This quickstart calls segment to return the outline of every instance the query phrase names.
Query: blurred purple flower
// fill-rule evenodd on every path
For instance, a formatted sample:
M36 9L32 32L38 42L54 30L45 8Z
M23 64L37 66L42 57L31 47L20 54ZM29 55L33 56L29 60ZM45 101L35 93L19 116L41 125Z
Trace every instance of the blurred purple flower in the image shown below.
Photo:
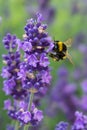
M55 15L55 10L50 4L50 0L37 0L38 2L38 8L39 12L41 12L43 16L45 21L47 21L48 24L52 23L53 20Z
M67 130L68 127L68 123L66 122L60 121L62 122L59 122L56 126L55 130Z
M76 81L80 81L80 80L82 77L81 72L82 74L82 70L81 67L76 67L76 68L72 74L74 75L72 75L74 80Z
M81 83L81 87L83 91L83 92L87 94L87 79L84 79Z
M71 125L70 130L87 130L87 116L85 115L82 114L84 113L77 111L76 110L75 115L76 117L74 122L72 126ZM55 130L68 130L69 123L61 121L62 122L59 122L56 126Z
M15 127L12 125L7 125L6 130L15 130Z
M56 84L55 87L53 87L52 91L50 97L51 95L50 99L50 103L49 104L51 109L51 105L53 109L51 110L51 114L52 114L54 110L54 115L56 115L55 111L56 112L59 110L63 111L66 115L67 117L70 121L74 121L74 116L73 116L75 112L80 105L80 103L79 99L76 94L77 89L77 85L73 83L69 83L68 80L68 74L69 76L67 69L63 67L60 67L58 71L58 73L59 79L58 79ZM50 114L49 111L48 113ZM53 107L54 106L56 107Z
M87 95L85 94L83 94L80 99L80 106L83 111L87 111Z
M75 1L72 3L71 10L71 14L73 15L79 13L80 7L79 9L79 5L77 1Z
M85 33L81 32L79 32L76 36L74 42L74 46L78 48L81 43L81 46L83 42L84 44L84 40L86 36Z

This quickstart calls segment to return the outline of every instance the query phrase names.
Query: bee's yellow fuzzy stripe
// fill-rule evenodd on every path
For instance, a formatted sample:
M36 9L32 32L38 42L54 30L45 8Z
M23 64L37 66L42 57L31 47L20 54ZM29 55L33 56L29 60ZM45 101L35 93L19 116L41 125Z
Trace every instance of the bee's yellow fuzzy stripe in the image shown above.
M58 42L59 47L59 51L62 51L63 47L63 43L62 42Z

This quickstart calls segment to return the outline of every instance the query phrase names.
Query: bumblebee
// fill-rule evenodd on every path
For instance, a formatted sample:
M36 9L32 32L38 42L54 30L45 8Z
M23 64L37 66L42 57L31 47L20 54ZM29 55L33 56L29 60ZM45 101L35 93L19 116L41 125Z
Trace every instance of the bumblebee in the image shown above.
M71 57L68 52L68 47L71 47L72 43L72 39L68 39L68 40L64 42L58 41L59 40L54 41L54 46L52 51L53 52L49 54L50 57L54 59L54 61L64 60L64 59L68 58L71 63L73 64L72 58Z

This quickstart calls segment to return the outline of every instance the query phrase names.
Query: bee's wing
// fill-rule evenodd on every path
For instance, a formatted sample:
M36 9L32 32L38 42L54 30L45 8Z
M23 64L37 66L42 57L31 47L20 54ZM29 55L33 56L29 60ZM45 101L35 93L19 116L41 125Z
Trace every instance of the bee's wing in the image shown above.
M66 56L73 65L74 65L73 60L72 62L72 58L68 52L66 52Z
M72 43L72 39L70 37L68 40L63 43L68 47L71 47Z

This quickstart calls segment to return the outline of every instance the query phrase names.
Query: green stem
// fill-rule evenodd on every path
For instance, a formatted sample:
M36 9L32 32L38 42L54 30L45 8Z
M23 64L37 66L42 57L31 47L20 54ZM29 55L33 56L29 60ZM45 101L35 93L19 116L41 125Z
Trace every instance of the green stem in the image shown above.
M25 125L23 130L28 130L29 128L30 126L31 128L31 124L27 124L29 125Z
M18 121L16 121L15 126L15 130L18 130L19 128L18 129L19 125Z
M34 93L31 93L30 96L29 100L28 109L30 111L33 99Z
M24 127L24 130L28 130L28 128L26 124Z
M34 93L31 92L30 94L28 106L28 111L32 110L31 109L33 99ZM24 130L28 130L29 126L30 125L25 125L24 128Z

